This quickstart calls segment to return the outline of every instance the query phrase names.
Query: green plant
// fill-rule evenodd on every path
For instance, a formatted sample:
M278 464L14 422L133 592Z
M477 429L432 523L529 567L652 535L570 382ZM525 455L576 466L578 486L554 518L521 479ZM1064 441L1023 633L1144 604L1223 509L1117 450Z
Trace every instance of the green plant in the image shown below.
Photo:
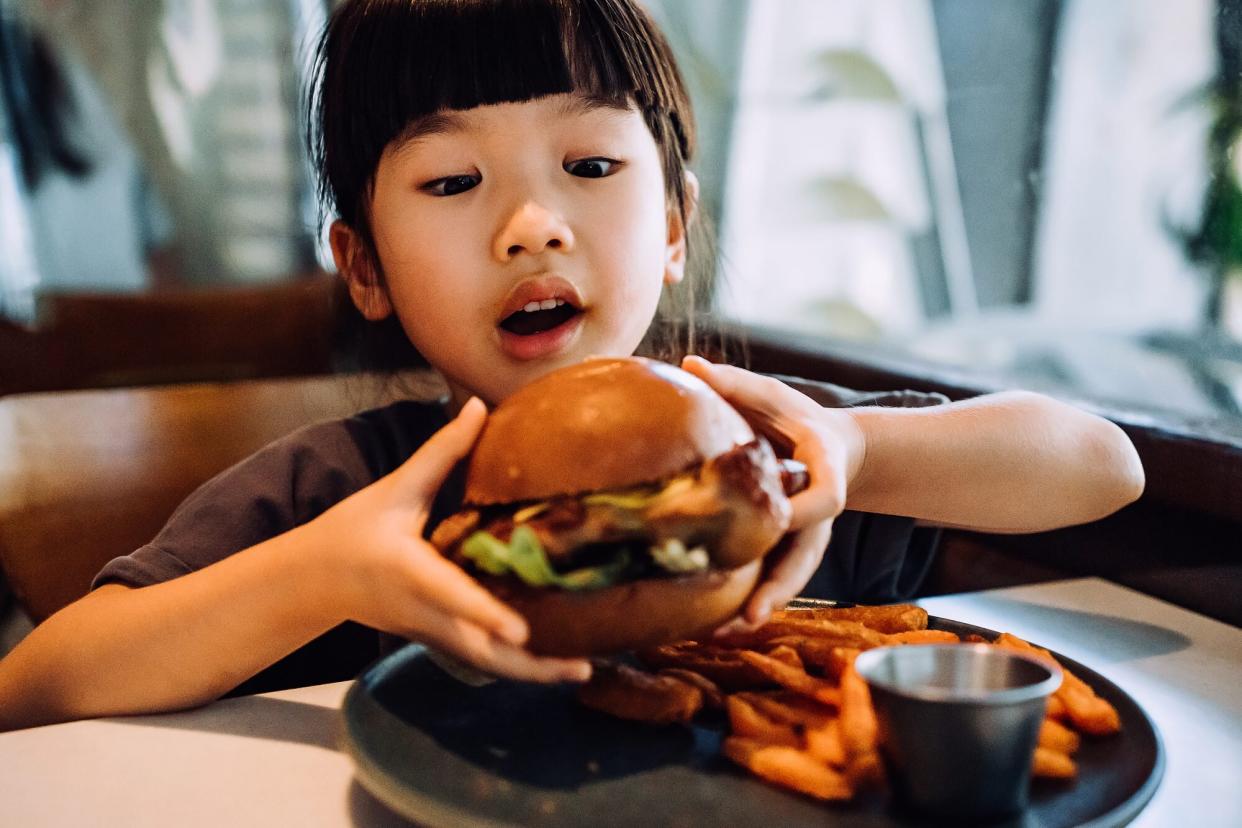
M1220 330L1224 322L1224 295L1227 282L1242 273L1242 183L1238 180L1242 165L1242 57L1242 42L1238 42L1242 20L1238 9L1222 0L1218 8L1216 42L1219 65L1214 78L1202 89L1186 97L1181 103L1206 105L1212 114L1207 139L1207 160L1209 179L1197 228L1175 229L1188 259L1204 268L1210 283L1203 321L1213 329Z
M1238 179L1238 167L1242 160L1242 96L1223 96L1220 90L1213 90L1209 100L1214 112L1208 140L1208 160L1210 183L1205 193L1201 219L1197 228L1183 235L1185 250L1190 260L1222 272L1222 276L1242 267L1242 187Z

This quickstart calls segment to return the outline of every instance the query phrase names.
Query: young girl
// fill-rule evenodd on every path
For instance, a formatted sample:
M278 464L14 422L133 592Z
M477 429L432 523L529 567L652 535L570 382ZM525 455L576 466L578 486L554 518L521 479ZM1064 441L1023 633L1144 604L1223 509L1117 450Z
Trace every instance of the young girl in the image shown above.
M443 374L453 394L445 406L405 402L299 431L213 479L187 500L151 544L106 566L90 594L38 626L0 665L0 729L85 717L183 708L220 698L283 658L285 683L346 678L377 653L375 630L426 643L491 673L538 681L585 680L588 662L534 657L524 649L525 622L423 541L434 499L451 468L469 452L490 406L537 376L590 355L630 354L644 346L663 290L685 281L697 184L687 167L695 141L692 114L667 44L634 0L353 0L337 11L321 44L312 139L325 193L338 217L330 232L337 264L358 310L370 321L395 320L418 353ZM1012 393L925 407L856 406L857 402L910 401L908 393L870 400L828 386L812 389L831 409L775 379L689 357L684 363L809 466L813 485L796 498L792 536L734 625L756 624L801 589L819 568L833 527L866 512L989 531L1036 531L1099 518L1139 496L1142 470L1125 435L1107 422L1035 394ZM864 535L889 538L883 555L905 555L910 532L861 532L856 521L827 555L866 570ZM843 588L867 594L866 576Z

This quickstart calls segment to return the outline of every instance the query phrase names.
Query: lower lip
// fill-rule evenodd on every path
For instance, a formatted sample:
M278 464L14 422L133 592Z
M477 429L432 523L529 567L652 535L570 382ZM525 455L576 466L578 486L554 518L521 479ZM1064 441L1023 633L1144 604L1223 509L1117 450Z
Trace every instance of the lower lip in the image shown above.
M584 314L580 312L556 327L539 333L524 336L512 333L502 328L498 328L502 348L510 357L525 361L534 360L554 354L568 347L581 331Z

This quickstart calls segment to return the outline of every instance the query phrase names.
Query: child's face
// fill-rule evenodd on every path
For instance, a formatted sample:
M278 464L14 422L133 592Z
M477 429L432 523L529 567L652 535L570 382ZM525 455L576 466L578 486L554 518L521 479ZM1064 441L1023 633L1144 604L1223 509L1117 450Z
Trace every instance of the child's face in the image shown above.
M361 262L354 233L339 223L333 228L333 248L356 303L368 318L379 319L395 311L413 345L449 380L458 399L473 392L493 404L541 374L591 355L629 355L638 347L654 316L662 285L682 279L686 239L680 216L666 205L664 177L656 143L636 109L588 108L580 95L555 95L526 102L494 105L446 113L438 131L390 144L377 167L371 210L372 231L384 277L377 280Z

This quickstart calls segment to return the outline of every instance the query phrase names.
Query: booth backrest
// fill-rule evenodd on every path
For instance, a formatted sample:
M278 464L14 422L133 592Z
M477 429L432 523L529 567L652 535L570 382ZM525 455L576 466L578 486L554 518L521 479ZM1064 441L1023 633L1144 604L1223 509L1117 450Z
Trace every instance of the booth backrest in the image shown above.
M107 560L128 553L150 540L182 499L204 481L273 440L313 421L342 416L377 405L397 396L429 399L442 393L438 383L422 375L404 375L397 381L382 382L372 377L326 377L177 386L14 395L0 398L0 564L19 602L36 622L87 592L91 579Z

